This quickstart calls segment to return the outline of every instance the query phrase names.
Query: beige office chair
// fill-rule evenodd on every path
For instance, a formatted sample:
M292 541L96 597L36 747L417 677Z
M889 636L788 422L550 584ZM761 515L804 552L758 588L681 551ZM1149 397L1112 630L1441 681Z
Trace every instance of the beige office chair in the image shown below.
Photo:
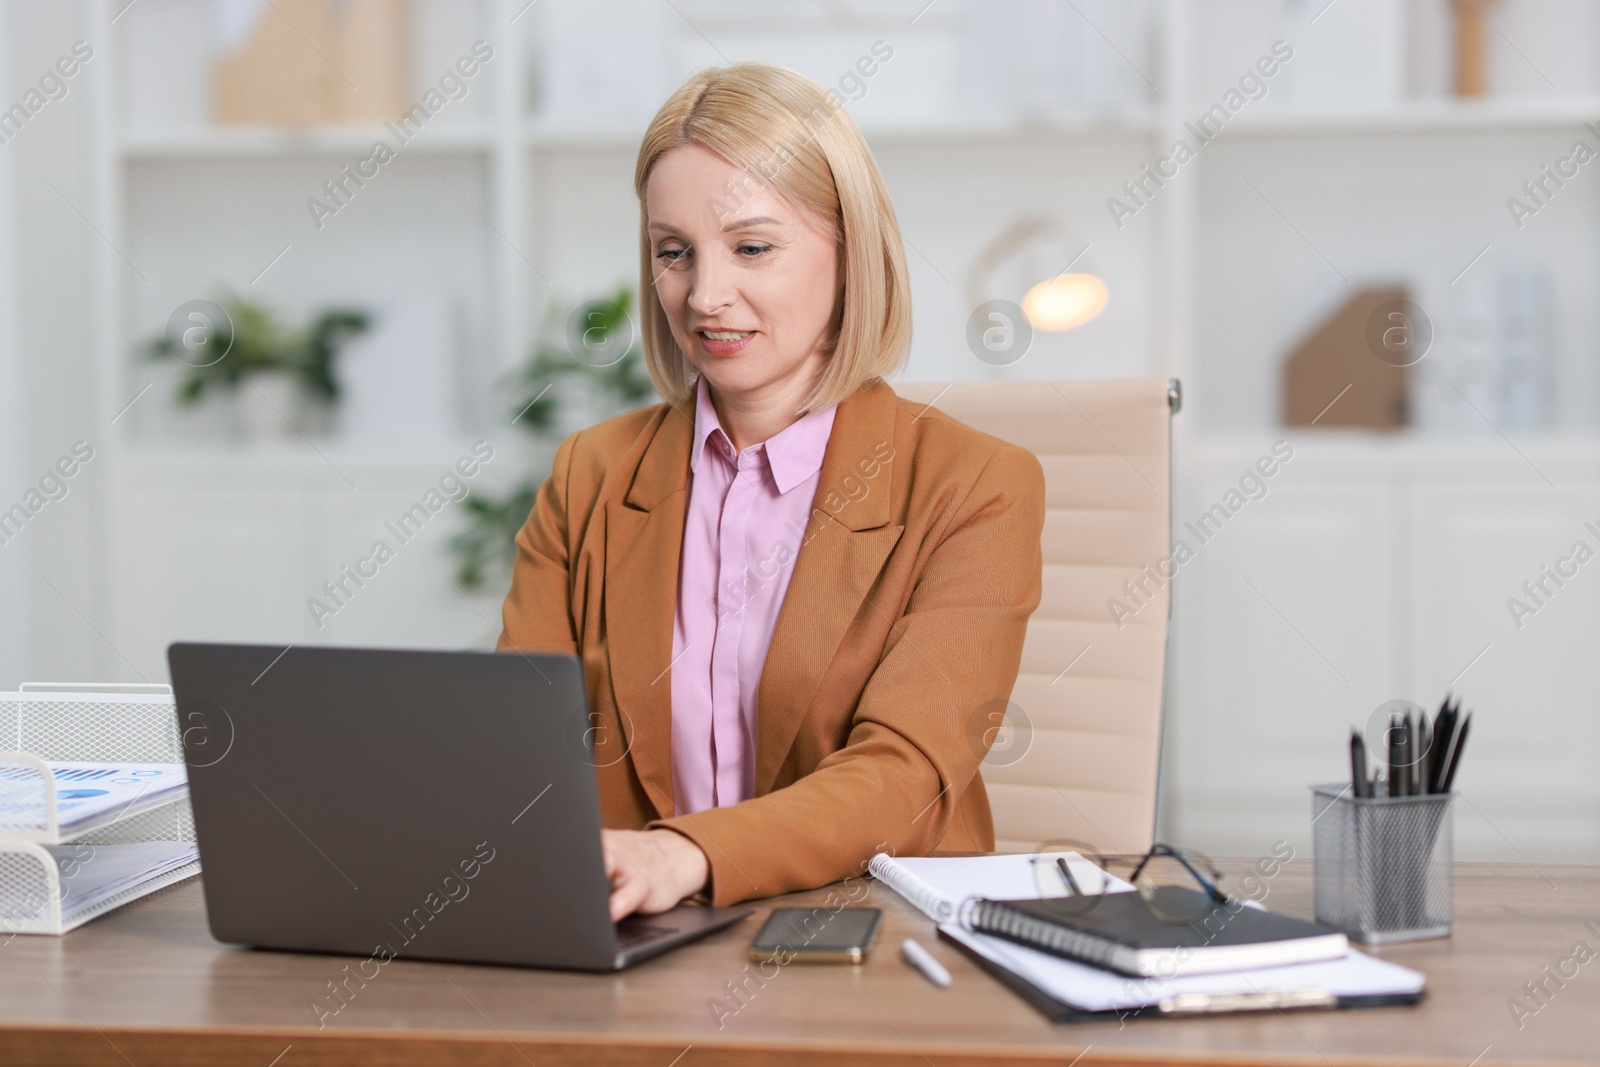
M992 804L999 850L1032 850L1047 840L1072 839L1111 853L1140 853L1152 843L1157 802L1170 598L1170 420L1181 399L1177 380L1148 378L1110 381L943 383L893 383L898 395L932 406L921 418L942 413L1035 452L1044 470L1046 485L1042 598L1029 623L1011 707L982 771Z

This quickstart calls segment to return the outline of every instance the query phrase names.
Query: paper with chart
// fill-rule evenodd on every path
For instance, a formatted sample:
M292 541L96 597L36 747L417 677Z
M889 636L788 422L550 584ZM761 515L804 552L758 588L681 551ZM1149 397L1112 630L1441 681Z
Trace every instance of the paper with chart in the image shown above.
M186 768L181 764L113 763L52 761L48 763L54 781L59 829L67 833L89 824L110 821L164 804L187 794ZM40 830L46 823L46 791L49 784L33 764L0 761L0 830Z

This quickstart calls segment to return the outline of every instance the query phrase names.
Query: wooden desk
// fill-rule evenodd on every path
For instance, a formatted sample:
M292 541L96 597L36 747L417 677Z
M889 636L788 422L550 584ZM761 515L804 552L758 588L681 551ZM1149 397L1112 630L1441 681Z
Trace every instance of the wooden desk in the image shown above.
M0 1064L304 1067L312 1064L501 1065L617 1064L680 1067L865 1062L903 1065L1200 1063L1257 1065L1578 1063L1600 1059L1600 956L1588 963L1518 1028L1507 1002L1582 942L1599 951L1600 868L1459 865L1453 938L1381 950L1378 954L1428 972L1430 997L1418 1007L1053 1026L933 934L932 925L887 888L873 882L866 902L887 913L878 948L861 968L789 965L761 986L750 980L743 1006L728 998L729 984L745 980L745 946L772 904L819 905L823 891L764 903L755 919L626 973L596 975L397 961L388 964L319 1032L312 1006L350 959L233 949L209 938L198 882L177 886L62 937L18 937L0 947ZM1268 906L1301 916L1310 914L1310 858L1292 860L1269 885ZM950 967L955 986L940 991L904 965L896 950L906 935L915 935Z

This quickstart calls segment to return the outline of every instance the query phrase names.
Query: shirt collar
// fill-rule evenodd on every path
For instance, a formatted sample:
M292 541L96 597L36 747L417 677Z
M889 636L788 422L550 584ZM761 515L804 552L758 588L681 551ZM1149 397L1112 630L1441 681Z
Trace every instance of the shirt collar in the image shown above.
M833 424L837 405L810 412L766 441L762 449L779 492L784 494L820 470ZM707 441L715 434L731 448L732 444L720 425L705 376L697 379L695 427L690 454L690 470L696 470Z

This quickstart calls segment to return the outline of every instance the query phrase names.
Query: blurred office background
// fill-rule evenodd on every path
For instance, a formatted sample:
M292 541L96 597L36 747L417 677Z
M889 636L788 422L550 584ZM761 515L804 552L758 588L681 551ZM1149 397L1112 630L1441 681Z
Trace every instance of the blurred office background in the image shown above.
M1223 854L1265 854L1281 838L1309 853L1309 784L1345 778L1344 739L1388 700L1435 705L1448 688L1478 710L1457 819L1460 858L1600 861L1600 561L1600 245L1600 6L1578 0L493 0L0 0L0 510L0 612L0 688L26 680L167 681L164 650L172 639L492 648L508 577L500 552L562 433L642 400L624 325L606 336L623 359L599 370L567 357L574 309L624 324L636 280L638 208L631 186L638 135L666 95L694 68L752 57L793 67L836 91L867 135L895 201L914 284L915 336L906 381L1180 377L1185 403L1175 422L1174 533L1193 553L1177 570L1161 838ZM1019 359L978 358L967 337L975 301L1012 300L1065 271L1070 279ZM1349 390L1303 370L1336 365Z

